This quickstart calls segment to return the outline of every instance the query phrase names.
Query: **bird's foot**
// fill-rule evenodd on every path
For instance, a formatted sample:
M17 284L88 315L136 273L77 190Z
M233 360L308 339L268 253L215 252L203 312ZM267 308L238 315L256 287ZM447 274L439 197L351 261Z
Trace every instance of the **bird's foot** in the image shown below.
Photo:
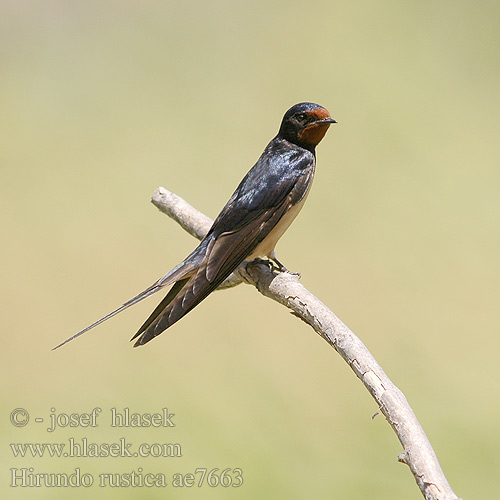
M285 272L289 274L297 276L300 278L301 274L297 272L293 272L288 270L284 265L275 258L270 258L266 259L256 258L252 262L258 263L267 266L272 273L277 271L281 273Z
M277 268L274 263L270 260L266 259L256 258L252 260L251 263L255 263L264 265L268 267L271 272L274 272Z
M298 272L293 272L288 270L281 262L276 259L276 257L272 257L274 258L270 258L269 262L270 262L273 269L273 270L277 270L280 272L285 272L289 274L297 276L300 278L301 276L302 275Z

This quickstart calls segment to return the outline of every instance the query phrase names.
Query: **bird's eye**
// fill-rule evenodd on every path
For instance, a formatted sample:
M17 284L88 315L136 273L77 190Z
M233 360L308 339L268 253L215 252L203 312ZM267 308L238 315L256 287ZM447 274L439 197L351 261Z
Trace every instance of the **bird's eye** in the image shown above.
M298 120L301 121L307 121L308 117L309 116L305 113L299 113L297 116Z

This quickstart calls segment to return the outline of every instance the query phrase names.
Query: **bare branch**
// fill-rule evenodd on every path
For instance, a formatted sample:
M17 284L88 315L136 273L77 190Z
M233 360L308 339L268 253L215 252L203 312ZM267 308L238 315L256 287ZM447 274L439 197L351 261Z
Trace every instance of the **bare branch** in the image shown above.
M213 220L196 209L179 196L160 186L153 194L151 201L158 209L180 224L183 229L196 238L200 240L207 234L213 222Z
M403 452L399 455L398 460L408 465L425 499L430 500L459 500L451 488L441 468L435 453L425 433L402 392L394 385L359 338L322 302L299 283L297 276L286 273L273 274L267 265L254 261L242 264L232 276L232 286L244 281L253 285L264 295L284 305L310 326L336 350L354 371L371 395L397 435L403 447ZM153 193L152 201L157 207L172 218L191 234L200 239L209 231L212 221L181 198L161 187Z

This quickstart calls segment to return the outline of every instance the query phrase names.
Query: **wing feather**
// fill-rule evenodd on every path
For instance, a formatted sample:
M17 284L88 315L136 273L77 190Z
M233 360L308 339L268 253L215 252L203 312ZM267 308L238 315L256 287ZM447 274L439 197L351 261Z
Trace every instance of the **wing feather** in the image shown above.
M222 233L207 246L207 253L203 262L195 273L189 278L176 283L165 298L132 339L137 339L135 346L143 345L161 333L180 319L196 306L221 284L245 259L252 251L269 233L290 206L290 200L288 196L278 207L272 207L261 213L259 217L251 221L237 230Z

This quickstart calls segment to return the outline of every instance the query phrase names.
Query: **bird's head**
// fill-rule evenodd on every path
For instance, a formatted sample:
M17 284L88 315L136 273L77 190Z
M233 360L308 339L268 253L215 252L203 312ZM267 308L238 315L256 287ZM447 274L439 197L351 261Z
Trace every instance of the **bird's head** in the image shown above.
M285 114L282 121L278 136L307 149L313 150L317 144L321 141L329 127L333 123L338 123L330 115L328 111L322 106L308 102L304 102L295 105L288 110Z

